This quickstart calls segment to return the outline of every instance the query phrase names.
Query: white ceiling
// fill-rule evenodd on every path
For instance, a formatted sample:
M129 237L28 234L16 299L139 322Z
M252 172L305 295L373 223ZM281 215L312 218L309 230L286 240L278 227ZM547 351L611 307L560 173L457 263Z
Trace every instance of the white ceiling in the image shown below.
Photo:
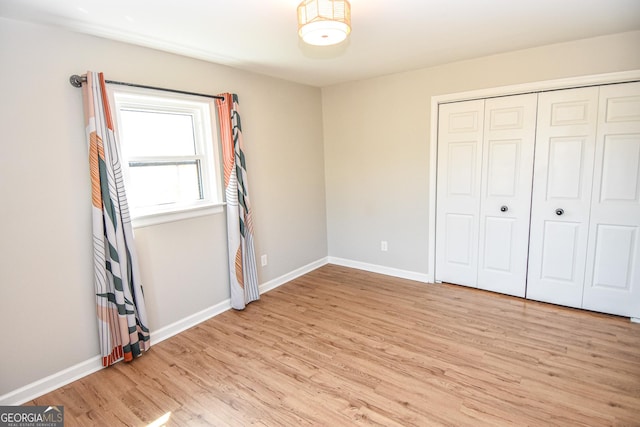
M296 8L299 0L0 0L0 16L60 26L72 30L172 52L315 86L324 86L519 49L566 41L640 29L640 0L352 0L352 34L344 44L331 47L315 47L303 45L297 38Z

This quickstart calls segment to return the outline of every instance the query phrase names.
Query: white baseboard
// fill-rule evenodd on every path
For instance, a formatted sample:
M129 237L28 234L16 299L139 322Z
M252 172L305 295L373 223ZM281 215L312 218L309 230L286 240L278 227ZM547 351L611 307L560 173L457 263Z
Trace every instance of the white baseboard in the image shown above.
M428 274L420 273L404 270L383 266L345 259L330 256L328 259L328 263L367 271L391 276L427 283L433 283L433 277Z
M61 387L97 371L103 369L101 356L96 356L61 371L36 381L4 395L0 396L0 405L20 405Z
M632 317L631 316L630 321L633 323L640 323L640 317Z
M316 261L299 268L291 272L270 281L260 285L260 294L265 293L282 285L294 279L310 272L328 263L328 258L326 257Z
M75 365L0 396L0 405L20 405L102 369L102 357L98 355ZM150 337L153 346L179 333L228 310L231 309L230 299L227 299L215 305L151 332ZM270 281L260 285L260 294L265 293L285 283L327 264L327 258L323 258Z
M230 299L227 299L222 302L186 317L150 333L151 346L157 344L175 335L228 310L231 309Z

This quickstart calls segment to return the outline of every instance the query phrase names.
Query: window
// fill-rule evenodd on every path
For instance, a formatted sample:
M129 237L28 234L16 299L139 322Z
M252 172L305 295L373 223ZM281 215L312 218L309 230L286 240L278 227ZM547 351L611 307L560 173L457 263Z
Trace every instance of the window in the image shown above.
M122 163L128 200L134 226L141 226L221 211L222 199L219 175L217 130L215 116L215 106L212 100L190 96L167 94L156 91L135 88L110 86L109 90L114 112L115 126L123 159Z

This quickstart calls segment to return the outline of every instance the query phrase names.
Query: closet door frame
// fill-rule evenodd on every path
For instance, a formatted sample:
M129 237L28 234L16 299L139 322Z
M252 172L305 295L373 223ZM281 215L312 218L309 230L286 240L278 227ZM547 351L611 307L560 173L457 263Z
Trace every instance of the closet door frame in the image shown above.
M429 158L429 228L428 247L429 251L427 280L431 282L435 281L436 249L435 241L436 231L436 180L437 166L438 118L439 104L459 101L463 101L504 96L571 88L636 81L640 81L640 69L622 72L592 75L536 82L471 91L440 95L431 97L430 137Z

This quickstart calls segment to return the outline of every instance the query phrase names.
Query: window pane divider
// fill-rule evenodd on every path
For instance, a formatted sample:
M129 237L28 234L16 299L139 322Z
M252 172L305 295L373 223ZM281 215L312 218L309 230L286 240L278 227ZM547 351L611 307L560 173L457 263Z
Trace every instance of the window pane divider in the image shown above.
M199 165L198 159L194 159L192 160L181 160L175 161L171 160L158 162L159 161L129 161L129 167L152 166L168 166L191 165Z
M128 157L127 159L128 163L161 163L165 164L184 163L192 163L196 161L202 161L205 156L199 155L192 155L188 156L156 156L134 157Z

